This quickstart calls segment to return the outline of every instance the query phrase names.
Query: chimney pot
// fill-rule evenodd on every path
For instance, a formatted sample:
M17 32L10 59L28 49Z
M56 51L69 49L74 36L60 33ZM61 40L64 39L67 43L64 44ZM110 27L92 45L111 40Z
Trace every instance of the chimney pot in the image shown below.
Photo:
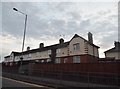
M43 48L44 47L44 43L40 43L39 48Z
M64 39L62 37L59 41L60 45L62 43L64 43Z
M30 49L29 45L27 48L27 51L31 50Z
M117 50L119 46L120 48L120 42L116 42L115 40L114 44L116 49L117 47Z

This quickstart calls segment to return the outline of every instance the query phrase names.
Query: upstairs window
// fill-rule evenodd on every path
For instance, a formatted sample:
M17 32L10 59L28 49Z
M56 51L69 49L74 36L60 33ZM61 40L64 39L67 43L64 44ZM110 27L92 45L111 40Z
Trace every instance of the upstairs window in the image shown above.
M31 58L31 54L28 54L28 58Z
M60 53L61 51L61 49L57 49L56 52L56 53Z
M80 50L80 44L78 43L74 44L73 45L73 50L75 51Z
M36 55L37 58L39 56L39 52L37 52Z
M51 54L51 50L48 50L48 54Z

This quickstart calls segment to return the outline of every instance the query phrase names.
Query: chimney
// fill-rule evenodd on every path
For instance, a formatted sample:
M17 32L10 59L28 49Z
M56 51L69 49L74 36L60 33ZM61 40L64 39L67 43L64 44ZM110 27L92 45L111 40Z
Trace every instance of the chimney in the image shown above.
M43 48L44 47L44 43L40 43L39 48Z
M90 31L88 34L88 41L91 43L93 43L93 39L92 34Z
M64 43L64 39L62 38L60 39L59 40L59 44L60 44Z
M29 45L27 48L27 51L31 50L30 49Z
M118 49L120 46L120 42L116 42L115 40L114 44L116 49Z

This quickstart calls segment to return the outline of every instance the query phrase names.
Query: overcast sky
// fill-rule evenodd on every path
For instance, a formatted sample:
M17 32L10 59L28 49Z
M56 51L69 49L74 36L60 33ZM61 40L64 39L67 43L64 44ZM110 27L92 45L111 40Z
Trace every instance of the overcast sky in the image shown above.
M22 42L23 36L24 22L25 16L21 14L18 12L13 11L12 8L14 7L27 14L28 15L27 28L25 44L25 46L24 50L26 50L26 47L30 45L31 49L37 48L39 47L39 43L43 42L45 46L55 44L59 42L60 34L66 40L64 41L68 41L73 37L74 33L79 35L86 39L87 39L87 33L90 32L93 34L93 40L94 44L100 47L99 51L100 57L104 57L104 53L102 53L110 48L114 47L114 41L118 41L118 2L2 2L2 33L0 36L2 40L2 51L1 49L2 54L2 58L7 55L8 55L13 51L21 51Z

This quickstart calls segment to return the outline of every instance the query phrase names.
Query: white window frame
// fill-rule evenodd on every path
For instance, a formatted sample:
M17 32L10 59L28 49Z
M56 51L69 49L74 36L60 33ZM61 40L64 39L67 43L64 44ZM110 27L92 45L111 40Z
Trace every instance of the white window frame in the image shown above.
M46 60L41 60L41 63L44 63L45 61Z
M56 53L60 53L61 51L61 49L57 49Z
M48 50L48 54L51 54L51 50Z
M73 56L73 63L80 63L80 56Z
M29 53L28 56L28 58L31 58L31 53Z
M77 44L73 44L73 50L75 51L80 50L80 43L75 43Z
M60 58L56 58L55 61L55 63L61 63L61 59Z
M64 63L67 63L68 59L66 58L64 58Z
M35 62L39 62L39 60L35 60Z
M39 56L39 52L37 52L36 55L37 58Z
M14 64L11 62L10 65L11 66Z
M47 62L51 62L51 59L47 59Z

